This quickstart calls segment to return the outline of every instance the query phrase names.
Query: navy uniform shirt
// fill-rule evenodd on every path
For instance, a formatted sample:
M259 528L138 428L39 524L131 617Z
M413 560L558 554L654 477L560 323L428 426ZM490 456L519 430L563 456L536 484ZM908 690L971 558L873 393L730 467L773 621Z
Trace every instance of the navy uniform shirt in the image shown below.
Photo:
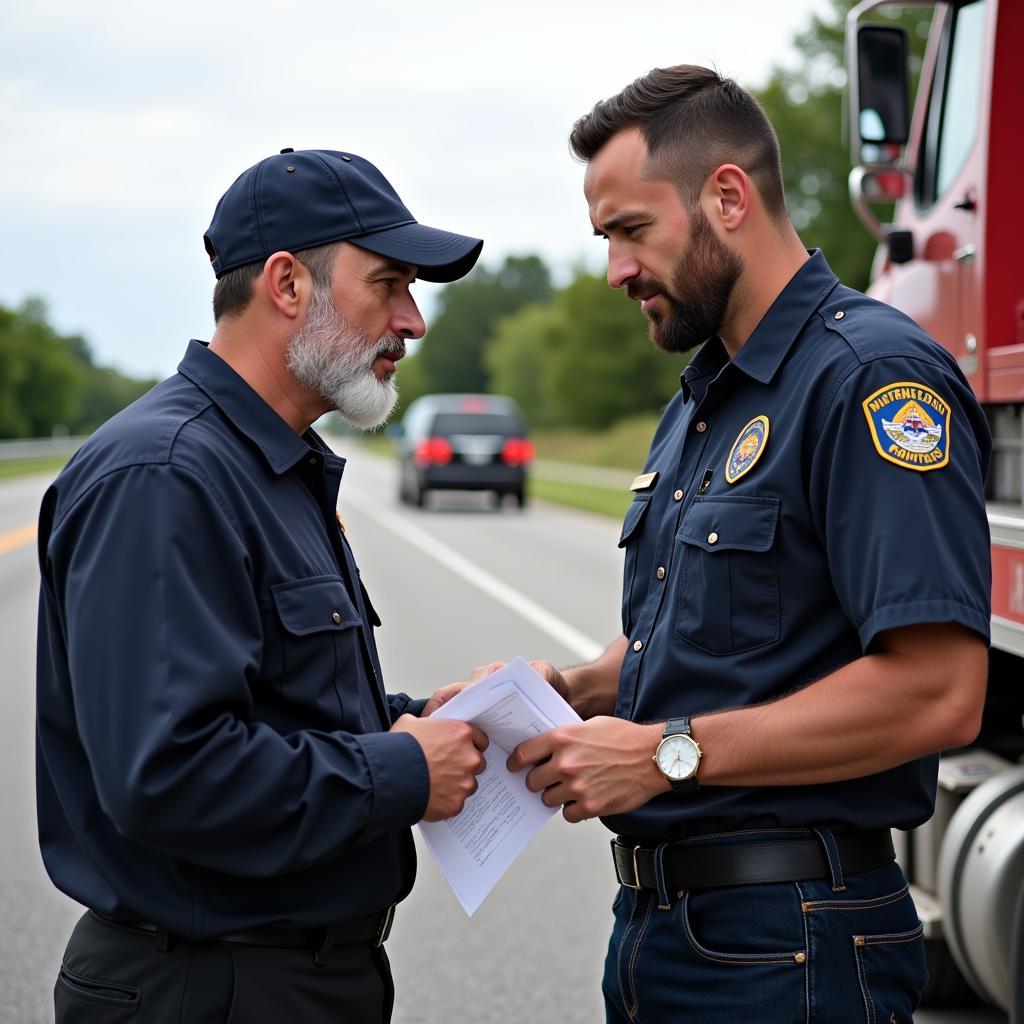
M991 439L982 411L953 359L906 316L838 283L820 252L800 268L732 362L718 338L707 341L684 371L681 388L662 417L619 542L626 549L622 623L627 640L615 715L642 723L763 702L818 680L869 651L879 632L922 623L959 623L989 638L990 551L983 486ZM675 838L722 829L820 824L912 828L931 816L938 758L932 755L863 779L805 786L748 788L704 786L693 796L662 795L632 813L604 819L613 830L643 839ZM799 746L799 733L779 740Z
M38 528L42 583L39 618L37 768L39 834L43 860L53 883L78 902L110 915L151 922L196 940L262 925L317 927L380 910L408 894L416 868L409 826L421 818L429 796L428 768L412 736L385 732L410 699L385 694L370 624L377 621L335 513L344 463L311 430L300 438L227 364L197 341L191 343L177 373L103 426L72 459L45 495Z

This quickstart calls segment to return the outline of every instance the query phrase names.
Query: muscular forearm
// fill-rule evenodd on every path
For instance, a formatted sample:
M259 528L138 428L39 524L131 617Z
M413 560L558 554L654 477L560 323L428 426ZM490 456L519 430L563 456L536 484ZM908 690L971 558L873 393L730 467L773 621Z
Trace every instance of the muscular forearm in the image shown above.
M628 640L623 636L616 639L596 661L587 664L564 670L562 674L568 689L570 703L581 718L587 719L600 715L610 715L614 712L620 671Z
M699 776L704 785L790 785L822 783L874 774L934 751L969 743L978 731L988 661L982 639L959 626L920 626L894 632L880 650L856 660L821 680L773 703L694 717L692 733L704 751Z

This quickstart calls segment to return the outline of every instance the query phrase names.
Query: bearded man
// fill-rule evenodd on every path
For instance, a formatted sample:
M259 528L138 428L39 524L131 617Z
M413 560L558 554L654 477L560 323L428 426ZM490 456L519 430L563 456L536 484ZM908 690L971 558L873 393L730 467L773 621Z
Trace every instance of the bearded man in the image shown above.
M416 864L409 826L454 815L476 787L487 737L467 724L418 717L424 702L385 692L372 627L378 622L335 511L344 463L310 427L331 408L359 429L380 425L395 405L395 364L426 327L409 289L415 278L450 282L470 272L483 242L418 224L376 167L352 153L285 150L245 171L222 196L204 240L216 274L214 335L209 345L192 340L177 373L107 423L83 446L45 494L40 519L37 772L40 845L46 868L56 886L88 908L70 938L54 991L57 1021L327 1021L389 1021L394 992L384 946L395 906L411 889Z
M990 571L983 482L991 446L985 418L955 360L904 315L840 284L820 253L805 250L786 212L777 137L751 95L711 69L684 65L649 72L578 120L570 144L587 165L584 188L594 233L607 240L608 282L640 303L656 346L677 353L699 346L658 426L643 473L636 478L620 541L626 552L621 634L598 662L560 672L541 666L586 721L527 741L512 754L511 768L531 767L527 784L572 822L599 815L613 832L614 871L620 884L603 985L609 1023L686 1024L910 1021L925 977L922 929L891 843L890 828L913 829L933 813L939 750L970 743L979 728L986 680Z

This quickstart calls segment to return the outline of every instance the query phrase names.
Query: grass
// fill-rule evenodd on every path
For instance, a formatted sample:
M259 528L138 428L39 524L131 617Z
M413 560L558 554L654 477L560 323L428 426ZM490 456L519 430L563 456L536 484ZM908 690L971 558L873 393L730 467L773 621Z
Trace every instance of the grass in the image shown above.
M622 490L571 483L540 478L534 474L529 479L529 494L538 499L618 519L623 517L632 497L629 493Z
M539 458L594 466L626 469L638 474L643 466L658 420L657 415L646 415L623 420L604 431L557 430L535 431L532 436Z
M67 456L51 456L42 458L28 458L0 462L0 479L4 479L47 472L57 473L67 462Z

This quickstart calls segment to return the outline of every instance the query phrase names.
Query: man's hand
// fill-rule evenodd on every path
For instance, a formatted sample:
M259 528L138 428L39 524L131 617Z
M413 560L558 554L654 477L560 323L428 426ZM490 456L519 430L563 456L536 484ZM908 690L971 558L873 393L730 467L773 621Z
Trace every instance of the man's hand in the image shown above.
M427 717L433 714L436 710L463 690L480 679L503 667L507 663L501 662L493 662L475 668L468 679L441 687L430 697L423 709L421 717Z
M475 668L468 680L449 684L438 689L427 702L422 713L422 717L427 717L467 687L504 667L508 663L495 661ZM564 699L568 700L568 691L566 682L561 672L547 661L531 661L530 664Z
M423 816L424 821L440 821L458 814L462 810L465 800L477 790L476 776L484 770L486 763L481 752L488 747L488 738L480 729L467 723L454 720L420 718L405 713L396 721L390 731L410 733L421 747L428 765L430 789L428 804Z
M663 724L641 725L615 718L599 716L577 725L559 727L519 745L506 762L510 772L533 766L526 778L527 787L534 792L543 792L543 801L549 806L563 805L563 815L568 822L577 822L597 816L624 813L642 805L658 794L670 791L669 783L657 769L652 759L663 732Z

